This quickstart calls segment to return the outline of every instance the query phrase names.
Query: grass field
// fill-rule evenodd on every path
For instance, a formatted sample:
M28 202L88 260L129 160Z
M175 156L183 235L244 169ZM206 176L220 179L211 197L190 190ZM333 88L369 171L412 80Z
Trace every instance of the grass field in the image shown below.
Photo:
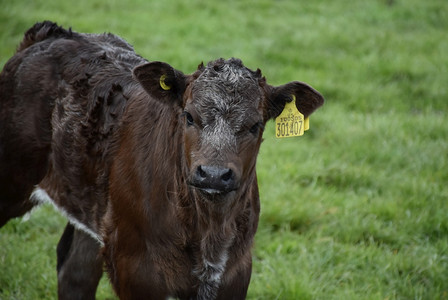
M0 0L0 66L12 56L25 31L37 21L49 19L80 32L114 32L133 44L138 53L150 60L162 60L187 73L193 72L198 64L220 57L240 57L250 69L260 68L271 84L282 84L296 79L309 83L325 96L326 104L311 117L311 129L301 138L276 140L272 123L267 127L257 166L261 192L262 213L254 251L254 267L248 299L448 299L448 2L444 0L411 0L225 1L157 1L139 0L131 1L79 0L74 2L51 0ZM14 219L0 230L0 299L56 299L56 245L66 221L50 207L40 207L28 220ZM98 299L115 299L107 281L103 279L97 294Z

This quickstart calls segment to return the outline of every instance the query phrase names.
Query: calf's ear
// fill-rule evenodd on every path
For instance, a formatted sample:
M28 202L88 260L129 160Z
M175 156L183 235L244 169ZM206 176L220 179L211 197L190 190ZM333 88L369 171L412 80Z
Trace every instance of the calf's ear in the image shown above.
M155 61L140 65L133 69L133 77L140 83L147 93L156 99L165 102L174 103L172 104L182 105L182 99L186 84L186 76L180 71L176 70L167 63Z
M271 86L266 84L266 101L267 99L266 112L267 120L278 117L283 110L286 103L292 101L294 95L296 99L296 107L304 116L306 118L324 103L324 99L321 94L310 86L302 82L295 81L277 87Z

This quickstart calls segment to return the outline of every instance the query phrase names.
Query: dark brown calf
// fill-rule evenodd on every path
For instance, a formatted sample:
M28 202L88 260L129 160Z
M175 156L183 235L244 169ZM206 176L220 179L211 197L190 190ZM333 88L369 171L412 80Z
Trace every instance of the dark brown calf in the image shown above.
M193 75L185 75L163 62L149 62L134 53L133 48L121 39L111 34L82 34L68 31L50 22L38 23L28 31L16 54L5 66L0 76L0 225L26 212L36 203L49 200L64 213L70 221L58 246L59 298L94 298L103 260L115 291L121 299L164 299L171 297L186 299L245 299L251 273L251 248L257 227L260 207L255 169L256 160L266 122L280 114L287 102L296 97L296 106L306 117L324 102L322 96L306 84L295 82L276 87L267 84L260 71L250 71L237 59L219 59L199 68Z

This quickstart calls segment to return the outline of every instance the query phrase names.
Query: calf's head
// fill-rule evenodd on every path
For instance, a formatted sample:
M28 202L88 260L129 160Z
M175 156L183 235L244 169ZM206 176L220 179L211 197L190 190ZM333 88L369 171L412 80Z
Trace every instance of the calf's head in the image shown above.
M323 97L311 87L303 83L295 81L281 86L272 86L267 83L260 70L253 71L243 66L239 59L220 59L208 63L206 67L201 64L196 72L190 75L185 75L163 62L151 62L134 68L134 76L151 96L170 105L178 111L183 123L184 137L184 154L187 173L187 183L199 191L207 199L224 199L244 188L244 184L255 177L254 168L265 124L269 120L279 115L287 103L295 96L297 109L306 117L323 104Z

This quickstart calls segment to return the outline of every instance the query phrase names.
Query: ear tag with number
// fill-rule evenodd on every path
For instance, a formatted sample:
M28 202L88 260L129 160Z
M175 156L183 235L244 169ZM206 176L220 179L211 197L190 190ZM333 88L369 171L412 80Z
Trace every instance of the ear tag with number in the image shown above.
M303 114L299 112L296 106L296 99L295 95L292 95L292 102L287 102L281 114L275 119L276 127L276 137L279 138L292 137L297 136L301 136L304 134L304 130L309 130L309 118L304 118Z
M162 89L165 90L170 90L171 88L171 86L167 85L165 82L166 77L167 77L166 75L162 75L160 78L159 82Z

